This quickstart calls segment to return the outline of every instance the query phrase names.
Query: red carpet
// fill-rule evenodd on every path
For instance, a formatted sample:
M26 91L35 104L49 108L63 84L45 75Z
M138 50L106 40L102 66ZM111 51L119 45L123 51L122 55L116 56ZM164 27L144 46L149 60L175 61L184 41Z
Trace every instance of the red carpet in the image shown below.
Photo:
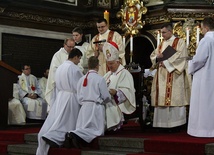
M188 135L186 129L184 129L178 132L172 133L161 133L157 130L153 128L149 129L144 130L146 131L141 131L139 125L136 123L130 123L132 124L128 123L129 124L123 126L122 130L114 132L107 133L106 137L107 136L117 136L121 137L140 138L148 138L144 143L144 149L145 153L131 154L128 155L182 155L204 155L205 153L205 144L212 143L214 143L214 138L199 138L193 137Z
M39 132L40 128L36 127L38 128L13 128L6 130L0 130L0 154L8 153L7 152L7 145L12 144L19 144L24 143L24 134L29 133L35 133Z
M81 150L77 149L71 149L61 148L59 149L55 148L51 148L49 151L48 155L81 155Z
M187 134L185 129L179 132L175 133L161 133L156 130L152 128L151 129L147 128L145 131L141 131L140 126L136 123L131 123L125 124L121 130L114 132L107 132L105 136L123 137L140 138L146 138L144 143L145 149L144 147L145 153L128 154L131 155L205 155L205 144L210 143L214 143L214 138L198 138L192 137ZM29 133L35 133L39 132L40 128L39 127L33 128L15 128L7 130L0 130L0 154L6 154L7 150L7 144L13 144L24 143L24 134ZM55 149L51 148L48 155L57 155L61 154L66 155L81 155L81 150L77 149L64 149L66 148ZM98 149L98 143L96 138L89 147L94 149Z

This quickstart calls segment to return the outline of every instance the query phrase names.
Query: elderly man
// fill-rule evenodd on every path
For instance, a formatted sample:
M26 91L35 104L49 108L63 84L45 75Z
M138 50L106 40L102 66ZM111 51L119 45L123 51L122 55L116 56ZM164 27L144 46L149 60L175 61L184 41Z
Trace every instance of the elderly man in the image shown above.
M111 95L112 96L111 103L106 103L106 107L107 129L115 129L120 128L121 125L124 120L123 113L125 114L129 114L133 113L136 109L135 92L134 83L133 78L129 71L124 68L120 63L119 56L119 49L116 43L114 42L109 42L111 43L105 42L103 48L103 52L107 62L107 66L108 66L110 71L105 74L104 77L107 83L108 88Z
M55 100L55 93L56 95L55 88L55 73L57 69L64 61L68 59L68 56L71 51L75 46L75 41L71 38L66 38L64 41L63 47L53 55L50 66L49 74L48 78L47 83L45 94L45 98L48 104L48 110L49 112L50 108L54 102Z
M119 49L119 54L122 59L123 65L125 65L125 48L122 41L122 36L117 32L110 30L109 30L107 21L105 20L107 19L101 18L103 19L99 19L96 24L99 34L93 37L87 50L87 55L88 59L90 56L97 56L99 60L100 64L100 67L98 73L102 76L108 71L106 65L106 60L103 54L103 45L102 41L105 42L105 41L108 42L112 41L116 43L118 45Z
M154 110L153 127L159 127L170 132L180 126L186 124L186 107L189 103L190 93L190 87L188 81L189 81L186 73L187 65L187 60L185 59L188 55L186 45L184 39L176 38L173 34L173 29L171 23L166 23L161 27L161 31L164 41L151 53L150 57L152 64L152 68L156 68L157 70L153 80L151 94L151 101L153 106L155 107ZM168 51L174 51L174 53L171 57L164 59L162 52L163 53L165 49L171 49Z
M22 74L17 78L19 78L18 82L19 86L19 94L21 102L23 105L26 113L26 117L30 119L32 119L45 120L45 119L47 115L47 103L41 98L42 92L39 86L37 79L34 75L31 74L31 69L30 65L23 65L22 68Z

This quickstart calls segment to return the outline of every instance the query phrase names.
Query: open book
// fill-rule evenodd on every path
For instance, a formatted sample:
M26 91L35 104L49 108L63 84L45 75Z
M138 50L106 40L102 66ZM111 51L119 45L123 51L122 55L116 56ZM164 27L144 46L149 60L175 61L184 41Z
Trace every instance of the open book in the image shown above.
M162 52L163 56L162 58L157 58L157 61L160 62L166 60L176 53L176 51L172 46L168 45L168 47Z

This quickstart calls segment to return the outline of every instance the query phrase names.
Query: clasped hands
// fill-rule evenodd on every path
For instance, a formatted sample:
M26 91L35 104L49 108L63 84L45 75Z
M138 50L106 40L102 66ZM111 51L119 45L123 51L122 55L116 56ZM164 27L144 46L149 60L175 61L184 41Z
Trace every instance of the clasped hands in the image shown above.
M28 98L35 99L38 97L37 94L33 93L29 93L27 96Z
M116 95L117 91L118 90L113 89L109 89L109 93L113 96Z

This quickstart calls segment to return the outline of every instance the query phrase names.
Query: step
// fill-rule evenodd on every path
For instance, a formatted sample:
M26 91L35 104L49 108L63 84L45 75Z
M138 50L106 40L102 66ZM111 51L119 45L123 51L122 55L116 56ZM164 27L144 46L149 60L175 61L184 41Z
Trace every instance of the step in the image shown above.
M77 154L78 154L85 155L133 155L131 154L136 155L153 154L152 152L148 153L143 153L144 151L144 141L147 139L141 138L136 138L116 137L99 137L97 141L98 141L99 148L100 150L79 150L79 154L77 149ZM8 145L7 149L9 153L9 155L35 155L38 144L37 139L37 133L33 133L29 134L25 134L24 139L26 143L24 144L16 144ZM205 145L205 151L206 155L214 155L214 143L210 143ZM70 149L64 150L63 148L59 149L56 148L55 150L50 150L56 154L56 151L60 152L60 153L64 151L68 154L73 152L72 149L68 150Z
M29 134L25 134L24 136L24 139L27 144L34 144L38 145L38 133L33 133Z
M116 151L102 150L96 150L92 151L83 151L82 150L81 155L126 155L131 153L133 152L123 151Z
M37 146L38 145L23 144L19 144L17 145L8 145L7 150L9 154L10 155L20 155L18 154L23 155L34 155L36 154Z
M211 144L206 144L205 147L205 151L206 155L214 155L214 143L209 143Z
M146 139L140 138L130 138L114 137L102 137L98 139L98 142L100 150L118 151L137 152L143 152L144 150L144 140Z

